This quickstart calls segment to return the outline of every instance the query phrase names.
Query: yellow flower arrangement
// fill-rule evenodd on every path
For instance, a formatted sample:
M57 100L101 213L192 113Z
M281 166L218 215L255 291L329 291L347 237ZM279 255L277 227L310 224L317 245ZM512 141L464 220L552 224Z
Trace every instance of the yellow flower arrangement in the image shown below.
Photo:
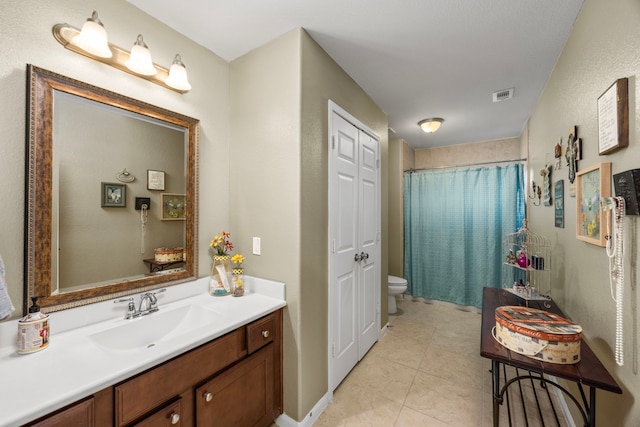
M229 240L230 234L223 230L220 235L216 234L210 242L210 251L214 251L214 255L223 256L227 255L233 248L233 243Z
M242 268L242 264L245 259L245 257L241 254L235 254L231 259L231 260L235 265L234 269L235 268Z

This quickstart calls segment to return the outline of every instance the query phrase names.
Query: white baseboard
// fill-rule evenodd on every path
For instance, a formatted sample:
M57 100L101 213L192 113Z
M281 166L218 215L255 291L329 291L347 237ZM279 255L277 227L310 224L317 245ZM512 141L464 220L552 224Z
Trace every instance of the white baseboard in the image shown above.
M380 340L387 334L388 330L389 323L388 323L384 325L379 332L378 338L378 342Z
M299 422L293 419L285 414L280 415L276 420L277 425L280 427L311 427L326 408L332 400L332 393L326 393L316 404L308 414Z
M555 395L559 402L561 411L567 423L567 427L576 427L576 425L568 406L565 398L565 394L557 387L553 387ZM556 377L549 375L547 378L557 384L557 380Z

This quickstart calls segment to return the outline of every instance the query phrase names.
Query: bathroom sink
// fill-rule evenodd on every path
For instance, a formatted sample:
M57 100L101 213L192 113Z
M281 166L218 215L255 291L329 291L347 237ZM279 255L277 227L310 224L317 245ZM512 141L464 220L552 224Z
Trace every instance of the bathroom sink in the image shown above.
M211 324L221 318L220 314L212 310L196 305L190 305L171 309L163 310L161 306L160 311L130 320L123 320L116 326L90 335L91 340L99 346L108 350L130 351L153 347L157 344L167 341Z

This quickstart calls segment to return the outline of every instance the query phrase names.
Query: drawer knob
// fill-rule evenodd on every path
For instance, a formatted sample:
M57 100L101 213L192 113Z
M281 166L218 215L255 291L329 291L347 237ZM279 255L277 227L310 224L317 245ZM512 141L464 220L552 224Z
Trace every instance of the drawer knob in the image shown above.
M262 335L264 338L268 338L270 334L268 330L264 330L262 331Z
M172 413L170 416L170 421L172 425L175 425L179 423L180 419L180 415L177 413Z
M213 398L213 394L209 392L205 392L203 396L206 402L210 402Z

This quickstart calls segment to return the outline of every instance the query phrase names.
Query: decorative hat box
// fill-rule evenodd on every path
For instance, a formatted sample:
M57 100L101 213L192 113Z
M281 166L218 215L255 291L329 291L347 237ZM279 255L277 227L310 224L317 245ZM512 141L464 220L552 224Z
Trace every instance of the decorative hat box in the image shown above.
M494 330L494 338L500 343L512 351L545 362L559 364L572 364L580 362L580 345L582 327L556 314L545 311L527 307L515 306L503 306L496 308L495 313L496 326Z
M180 261L184 261L184 249L181 247L171 248L163 247L161 248L156 248L154 251L154 256L155 262L163 263Z

